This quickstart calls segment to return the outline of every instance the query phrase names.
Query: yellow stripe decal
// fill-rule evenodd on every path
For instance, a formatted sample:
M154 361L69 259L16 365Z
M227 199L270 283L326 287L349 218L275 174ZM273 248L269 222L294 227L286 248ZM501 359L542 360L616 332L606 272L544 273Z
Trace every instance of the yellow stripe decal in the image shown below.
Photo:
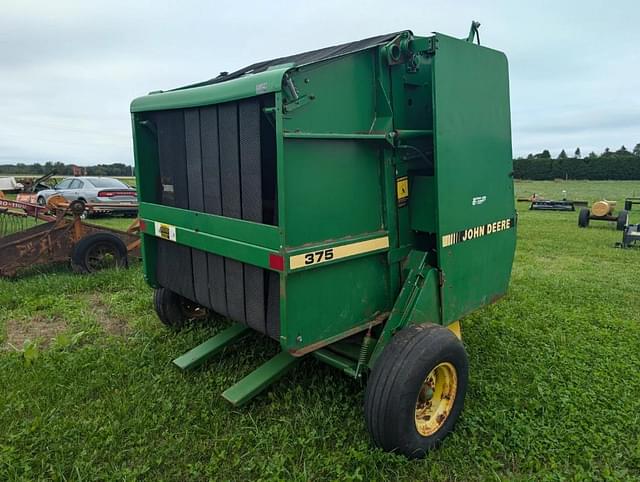
M309 266L366 253L382 249L389 248L389 237L384 237L328 248L311 251L305 253L292 256L289 259L289 269L293 270Z
M441 238L442 247L445 248L467 241L514 228L516 224L517 218L507 218L481 225L469 228L456 232L443 235Z

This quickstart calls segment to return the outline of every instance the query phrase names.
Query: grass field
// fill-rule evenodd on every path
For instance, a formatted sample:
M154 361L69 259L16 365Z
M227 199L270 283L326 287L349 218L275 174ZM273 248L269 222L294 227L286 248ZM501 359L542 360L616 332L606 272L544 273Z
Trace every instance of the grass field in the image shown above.
M139 264L127 271L104 272L94 276L75 276L62 266L14 281L0 281L0 426L0 480L28 479L87 480L127 479L172 480L201 479L402 480L625 480L640 480L640 284L638 278L640 251L612 248L622 236L607 223L595 223L588 229L577 228L577 213L531 212L520 202L517 253L509 296L463 320L464 341L470 358L471 379L465 409L454 433L423 461L412 461L371 448L362 415L363 386L312 359L304 361L289 376L245 408L232 409L219 394L278 350L274 343L255 335L236 345L195 373L183 374L170 361L227 325L224 321L172 335L161 327L151 308L151 290L144 284ZM640 182L517 182L517 194L560 197L564 189L570 198L617 199L640 192ZM27 342L25 353L16 352L26 341L40 336L37 346ZM632 222L640 222L640 209L632 212Z

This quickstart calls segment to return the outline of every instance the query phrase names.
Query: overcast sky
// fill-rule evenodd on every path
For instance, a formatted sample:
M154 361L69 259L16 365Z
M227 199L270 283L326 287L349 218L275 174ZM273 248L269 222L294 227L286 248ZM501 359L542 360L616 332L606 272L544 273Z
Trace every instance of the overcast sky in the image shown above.
M505 52L509 57L514 156L549 148L554 156L564 147L570 153L579 145L584 153L627 145L628 149L640 141L640 4L637 0L527 1L372 1L322 0L289 2L248 0L199 2L186 0L179 2L129 0L91 1L52 1L0 0L0 163L57 160L82 164L119 162L132 163L129 104L132 99L153 90L166 89L210 78L224 70L231 71L253 62L404 29L423 35L436 31L464 38L472 18L481 22L481 43Z

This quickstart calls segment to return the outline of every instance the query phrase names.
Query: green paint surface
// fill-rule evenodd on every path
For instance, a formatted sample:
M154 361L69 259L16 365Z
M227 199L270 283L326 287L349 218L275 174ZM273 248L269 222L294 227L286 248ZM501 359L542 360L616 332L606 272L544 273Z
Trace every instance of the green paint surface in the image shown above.
M284 351L312 350L351 332L392 307L411 310L402 323L432 321L449 323L502 296L507 290L515 246L515 228L443 248L442 236L514 217L507 59L499 52L439 34L409 40L410 32L404 32L393 42L416 46L413 51L403 50L399 62L389 61L388 46L383 45L307 65L286 65L218 84L144 96L132 103L137 173L144 219L176 225L177 242L269 269L269 255L283 255L285 268L280 277L280 343ZM274 105L264 112L275 129L278 226L268 226L158 206L154 191L158 174L153 129L144 126L145 112L216 104L255 95L257 83L274 97ZM378 232L389 238L389 248L289 271L289 257L308 251L324 250L367 238ZM416 308L396 303L404 282L401 271L409 251L424 255L423 271L429 280ZM144 267L149 283L155 284L156 242L149 226L143 238ZM396 179L407 175L411 192L408 201L399 205L396 195ZM484 197L482 204L472 200Z
M445 235L515 217L513 195L511 138L507 62L506 57L499 52L438 34L436 54L433 58L433 73L435 173L437 208L438 264L445 277L442 293L443 322L455 321L480 306L489 303L506 292L515 250L516 228L480 237L445 248L441 248L441 238Z

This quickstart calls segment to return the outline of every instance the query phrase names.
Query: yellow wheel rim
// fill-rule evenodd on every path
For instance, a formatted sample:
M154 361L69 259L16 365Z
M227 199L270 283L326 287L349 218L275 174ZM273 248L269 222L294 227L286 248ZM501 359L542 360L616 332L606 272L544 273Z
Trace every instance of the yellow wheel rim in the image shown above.
M423 436L430 436L439 430L444 424L452 410L454 404L457 391L457 373L455 368L450 362L444 362L439 364L430 371L423 383L417 398L415 409L415 423L417 431Z

